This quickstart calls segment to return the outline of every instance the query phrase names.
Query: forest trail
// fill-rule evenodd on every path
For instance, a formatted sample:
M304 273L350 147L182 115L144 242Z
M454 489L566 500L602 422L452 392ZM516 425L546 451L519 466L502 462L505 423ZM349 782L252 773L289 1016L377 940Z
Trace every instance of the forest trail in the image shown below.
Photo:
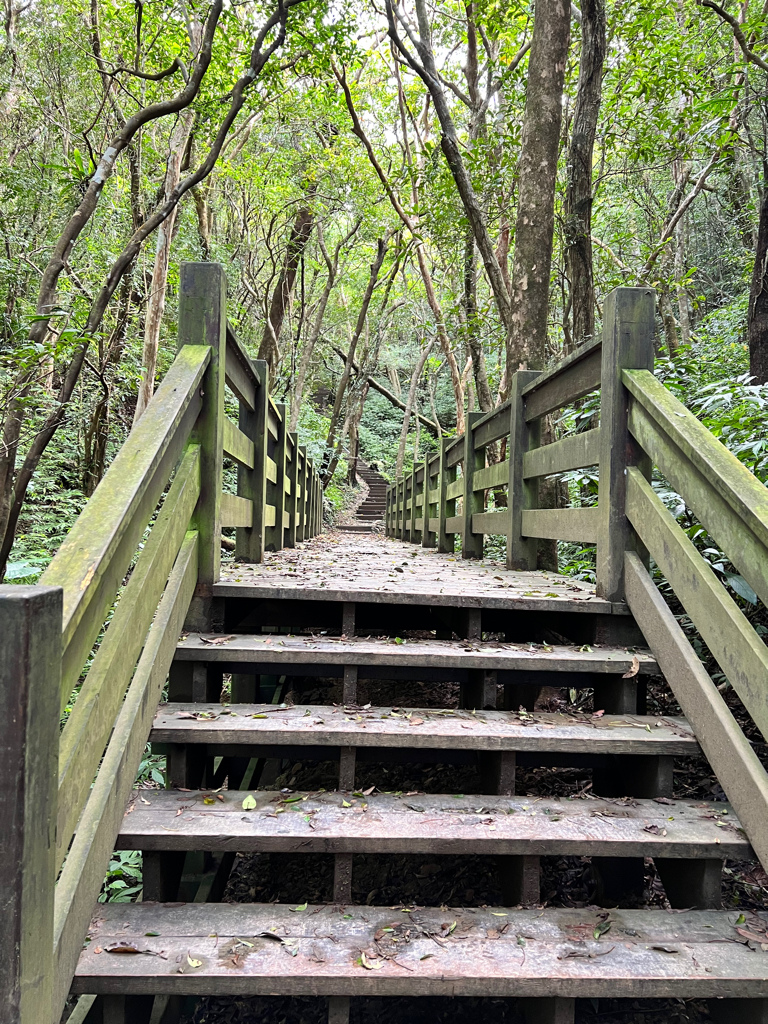
M653 465L721 545L759 599L768 601L768 506L763 485L652 375L654 298L646 288L619 288L606 299L604 333L545 372L517 372L509 401L486 414L468 413L466 429L386 487L383 534L324 531L322 475L270 393L268 364L251 358L226 320L224 273L216 263L182 266L179 351L165 378L38 585L1 589L0 690L10 712L0 724L0 751L14 824L4 836L12 875L7 903L21 942L11 993L21 1007L20 1024L58 1024L70 993L87 997L77 1012L89 1024L225 1024L228 998L255 999L252 1021L273 1020L275 997L302 1021L371 1024L401 997L403 1022L419 1012L407 1001L446 996L454 1022L486 1017L489 1000L505 1000L502 1020L530 1024L581 1024L580 1000L646 999L662 1018L666 999L711 1000L701 1020L765 1022L768 1011L768 915L762 905L724 904L724 862L768 864L768 775L750 739L767 731L768 654L762 639L650 485ZM141 851L143 879L139 903L99 902L113 852ZM542 444L544 422L554 411L600 390L600 425ZM542 479L597 467L597 505L572 492L570 507L544 508ZM650 558L734 688L716 687L648 569ZM543 569L558 542L596 546L594 583ZM148 744L165 766L164 784L137 782ZM222 561L222 533L234 532L234 561Z

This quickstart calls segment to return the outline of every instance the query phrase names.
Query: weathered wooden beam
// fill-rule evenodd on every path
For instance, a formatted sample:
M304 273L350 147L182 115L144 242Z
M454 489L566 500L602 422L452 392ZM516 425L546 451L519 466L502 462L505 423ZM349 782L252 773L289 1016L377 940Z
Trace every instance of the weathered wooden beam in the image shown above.
M60 587L0 585L0 699L3 711L0 723L0 767L3 776L0 791L0 855L3 867L0 876L0 906L3 916L0 944L0 1019L15 1024L54 1024L59 1019L53 1008L53 914L59 718L59 677L61 666L63 593Z
M601 338L595 340L577 349L544 373L540 373L536 381L527 383L523 389L526 409L525 416L528 421L539 418L564 406L591 392L600 386L601 376Z
M223 444L225 453L242 465L252 469L254 465L255 453L253 441L239 429L229 418L225 416L223 427Z
M707 562L653 491L651 486L635 468L630 468L627 490L627 515L720 666L763 735L768 738L768 705L765 700L768 689L768 648L717 578Z
M648 459L630 436L627 423L628 417L629 395L621 379L622 369L653 369L654 360L655 300L653 291L647 288L616 288L608 295L605 302L602 353L601 425L598 504L600 517L597 556L597 594L609 600L622 601L624 596L623 580L625 551L634 549L634 538L625 511L627 466L637 465L646 477L650 477L651 467Z
M582 543L596 543L598 539L599 519L599 507L584 507L580 508L548 509L530 509L522 511L522 533L524 537L570 541Z
M268 500L275 505L275 524L266 530L265 545L267 550L277 551L282 549L284 537L285 487L287 450L287 422L286 407L283 403L275 407L274 412L277 423L277 439L274 451L274 459L276 471L271 494L268 490Z
M474 474L485 467L485 451L475 449L473 433L474 424L482 417L483 413L469 412L466 416L464 440L464 454L462 467L464 488L462 516L463 520L462 537L462 559L483 558L483 533L475 534L472 526L473 516L484 511L484 495L482 491L476 491L474 485Z
M598 427L586 432L563 438L555 442L524 453L523 458L523 478L527 479L563 473L575 469L598 465L600 454L600 431Z
M289 522L285 537L285 547L295 548L297 537L297 526L299 514L299 497L300 481L299 472L300 454L297 434L292 432L290 436L290 460L287 467L287 481L290 486L290 492L287 502L287 509L289 516Z
M683 712L693 728L703 751L735 809L743 827L763 865L768 864L768 835L764 826L768 816L768 775L664 600L637 554L627 551L625 559L626 595L628 605L644 634Z
M154 712L172 661L178 637L196 585L198 562L198 533L189 531L178 555L120 713L56 888L54 911L54 1019L58 1020L66 1000L95 902L101 887L128 799L145 749Z

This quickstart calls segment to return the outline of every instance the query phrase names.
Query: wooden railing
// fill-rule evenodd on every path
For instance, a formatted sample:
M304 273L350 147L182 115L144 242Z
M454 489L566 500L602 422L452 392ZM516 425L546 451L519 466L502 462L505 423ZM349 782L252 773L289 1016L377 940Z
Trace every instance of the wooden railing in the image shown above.
M453 552L459 536L463 558L482 557L484 535L506 535L507 564L510 569L536 569L539 539L566 540L598 545L598 591L613 601L621 598L617 517L611 510L623 507L623 467L626 456L625 400L617 378L622 368L651 369L653 364L654 302L650 290L623 288L612 292L605 304L605 325L601 339L580 348L548 372L520 371L513 375L510 400L488 414L468 413L465 435L444 441L440 452L419 465L388 488L386 522L387 535ZM562 508L540 508L539 483L545 478L592 466L601 467L598 506ZM542 445L546 416L601 388L602 426ZM507 457L502 462L488 458L488 447L505 445ZM496 508L487 508L488 496L493 495ZM506 505L498 500L504 492Z
M453 552L456 535L461 537L463 558L482 557L484 534L506 534L508 568L535 569L539 537L596 544L597 594L627 606L636 620L764 866L768 866L768 774L653 581L648 569L649 555L661 571L758 729L768 740L768 648L650 485L654 466L675 490L764 603L768 603L768 491L653 375L654 299L647 289L618 289L606 299L603 339L580 349L547 373L518 372L513 379L511 400L485 416L469 414L465 436L445 442L441 451L388 488L386 527L390 536ZM538 484L544 477L592 466L599 467L598 506L583 508L539 509ZM542 418L600 387L600 426L541 446ZM486 494L506 486L507 508L486 511ZM488 445L507 439L507 460L493 463L485 457Z
M286 426L285 410L269 398L266 364L252 361L226 323L226 275L215 263L182 266L178 353L162 384L36 587L0 586L0 766L4 778L0 794L1 903L6 915L0 947L0 1020L25 1024L57 1024L150 732L151 724L184 622L210 629L210 589L220 576L221 528L237 527L235 557L259 562L265 552L314 536L322 527L322 485L312 461ZM237 495L223 490L225 456L238 463ZM225 415L225 385L240 405L237 425ZM62 713L71 705L62 729Z

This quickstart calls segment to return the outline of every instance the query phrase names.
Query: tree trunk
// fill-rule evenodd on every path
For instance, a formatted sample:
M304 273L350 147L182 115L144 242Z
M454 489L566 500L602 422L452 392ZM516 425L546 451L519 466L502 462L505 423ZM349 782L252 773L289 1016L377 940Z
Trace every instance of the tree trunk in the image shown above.
M314 212L307 206L299 210L293 223L282 270L272 294L268 316L258 355L258 359L265 359L268 363L270 380L274 380L280 360L279 342L283 323L290 301L300 260L310 236L314 221ZM313 198L316 192L316 186L312 185L308 190L308 198Z
M158 227L155 259L152 274L152 285L146 312L144 340L142 358L142 380L139 387L133 423L137 424L153 395L161 328L166 299L170 253L178 207L176 205L165 221ZM164 196L166 202L180 181L181 165L194 119L193 109L186 109L180 113L170 138L168 159L164 187Z
M764 171L764 187L760 207L755 260L750 290L748 329L750 364L750 371L756 382L761 384L768 383L768 166Z
M376 257L370 268L369 280L364 294L355 328L351 338L345 364L336 392L334 404L330 419L323 474L325 484L329 481L335 468L336 460L333 453L342 405L353 367L357 344L365 326L369 307L373 294L388 248L389 236L378 240Z
M349 442L348 479L349 486L354 486L358 483L357 472L359 453L359 426L363 415L365 403L369 389L367 380L363 385L361 393L354 404L349 416L348 436Z
M563 83L570 37L571 9L567 0L537 0L530 57L519 167L519 186L512 279L512 321L507 344L506 379L503 398L507 397L512 374L516 368L540 369L544 367L547 355L547 321L554 226L554 205L562 110Z
M466 338L473 365L473 371L478 400L481 410L487 413L493 409L493 399L488 382L485 360L482 343L479 333L479 324L476 294L476 282L477 266L474 236L470 228L465 235L463 270L463 303L466 323Z
M396 463L396 476L401 476L406 446L410 422L415 404L418 385L429 354L434 344L433 338L424 349L420 356L413 373L406 402Z
M593 198L592 189L592 170L594 143L601 100L603 67L606 47L606 20L604 0L586 0L582 5L582 42L576 103L568 157L566 196L565 202L566 272L570 283L572 315L571 349L594 337L594 309L595 305L591 224Z

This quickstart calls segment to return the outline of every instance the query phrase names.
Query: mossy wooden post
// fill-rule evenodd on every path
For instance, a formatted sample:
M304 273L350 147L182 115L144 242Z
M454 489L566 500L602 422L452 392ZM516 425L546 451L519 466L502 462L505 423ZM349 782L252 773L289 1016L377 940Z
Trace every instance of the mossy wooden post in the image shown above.
M598 494L599 524L597 551L597 595L612 601L624 601L624 552L635 549L633 535L625 510L628 465L637 465L650 480L650 463L631 437L628 430L628 393L621 381L621 370L626 369L654 369L654 327L655 301L654 292L647 288L616 288L605 299L602 353L599 488Z
M252 527L239 527L236 532L236 558L248 562L262 562L265 540L265 512L267 489L266 467L267 451L267 420L269 381L269 373L266 361L257 359L254 364L259 380L255 395L255 408L252 412L244 403L240 403L239 428L254 442L254 465L252 469L241 465L238 469L238 494L253 501Z
M306 446L300 445L298 450L300 455L299 484L300 492L298 498L297 515L298 513L297 536L297 541L303 541L307 538L306 515L308 479L308 463Z
M0 586L0 696L3 712L0 722L0 767L3 776L0 791L0 859L0 906L4 912L0 942L0 1021L17 1024L53 1024L55 840L57 809L59 732L59 697L62 645L62 588L56 587Z
M411 539L413 543L421 544L424 524L423 522L425 495L426 462L419 464L415 462L413 470L413 485L414 489L413 500L412 532ZM420 496L422 499L421 512L422 526L420 529L417 523L419 516L418 500ZM418 478L420 473L424 474L420 482Z
M467 412L464 441L463 473L464 477L462 555L462 559L482 558L484 537L482 533L476 534L472 533L472 515L484 512L484 499L483 492L475 492L473 486L474 473L485 466L485 453L483 449L475 451L473 426L484 414L480 412Z
M268 550L278 551L284 547L284 514L286 507L285 485L286 473L287 439L286 406L279 403L276 407L278 423L278 435L274 451L274 461L276 465L276 479L274 483L274 492L275 521L273 527L266 527L265 540L265 545Z
M438 476L438 522L437 541L438 551L445 553L454 553L455 547L454 533L448 534L446 530L446 520L456 515L456 498L447 499L446 495L447 487L457 479L457 466L448 467L446 454L452 439L443 438L441 448Z
M316 512L315 499L316 477L313 460L309 458L308 469L308 483L307 510L308 538L310 539L315 536L315 522Z
M508 447L509 457L509 477L508 494L509 522L507 540L507 568L517 570L532 570L537 568L537 539L522 536L522 513L527 508L538 507L538 482L536 478L527 481L523 479L523 458L526 451L539 446L540 421L527 422L525 418L525 400L521 390L539 375L539 371L518 371L513 376L510 398L510 431Z
M396 483L396 497L395 520L395 537L402 540L404 535L404 517L405 495L405 477L400 477Z
M432 483L432 478L436 475L435 486L437 488L439 477L439 461L434 474L431 468L434 457L425 460L424 491L422 541L422 546L426 548L432 548L436 546L436 532L430 526L430 520L437 518L438 512L437 502L430 500L433 492Z
M297 538L298 498L299 476L299 456L298 435L292 432L290 436L290 445L291 457L287 467L287 476L291 492L286 496L287 509L289 516L289 523L285 537L285 547L295 547Z
M202 382L203 404L193 435L201 445L200 493L194 517L194 523L199 535L199 583L205 587L217 582L220 574L221 498L222 487L226 332L226 294L227 284L223 266L215 263L189 263L181 264L178 340L179 349L186 344L211 346L211 358Z

